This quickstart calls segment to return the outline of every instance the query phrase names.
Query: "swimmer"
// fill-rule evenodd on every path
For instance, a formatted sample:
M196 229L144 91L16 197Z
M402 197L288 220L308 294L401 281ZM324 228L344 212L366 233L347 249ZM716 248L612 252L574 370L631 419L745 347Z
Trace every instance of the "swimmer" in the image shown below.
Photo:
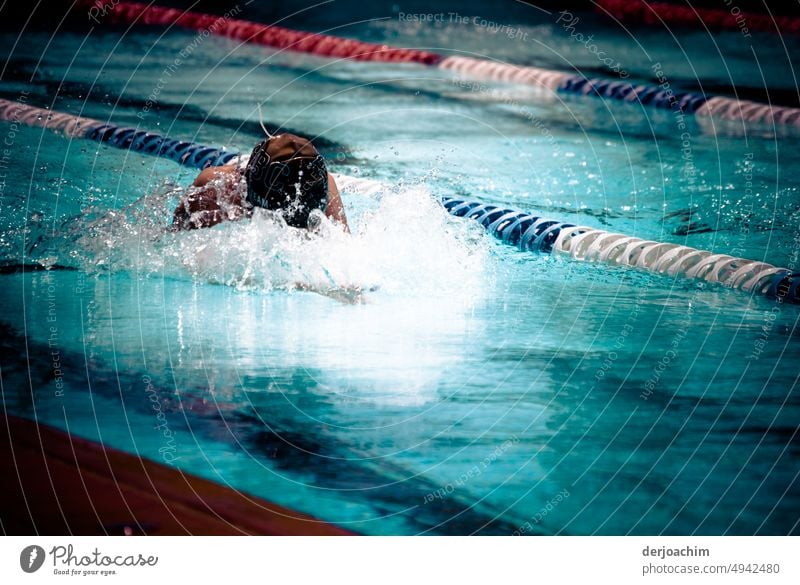
M322 213L349 233L349 229L340 195L334 179L327 171L324 160L310 141L292 134L285 133L269 137L256 145L244 169L234 164L206 168L196 178L191 189L183 196L174 213L172 228L177 231L211 227L225 221L235 221L251 217L256 206L275 212L292 228L313 229L320 219L314 213Z
M322 213L349 234L348 223L336 183L327 171L323 158L309 141L291 134L280 134L261 141L254 148L244 169L235 164L206 168L196 178L191 189L182 197L173 215L172 229L178 231L212 227L226 221L235 221L251 217L255 208L260 207L276 213L292 228L314 230ZM367 303L364 293L377 289L350 285L322 285L310 283L295 282L291 285L297 289L321 294L345 303Z

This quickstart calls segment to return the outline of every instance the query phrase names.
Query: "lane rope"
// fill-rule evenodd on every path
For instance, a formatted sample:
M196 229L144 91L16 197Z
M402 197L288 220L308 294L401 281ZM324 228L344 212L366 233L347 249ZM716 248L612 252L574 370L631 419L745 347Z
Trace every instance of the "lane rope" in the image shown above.
M668 275L703 280L786 302L800 303L800 274L765 263L701 250L682 245L657 242L560 221L490 204L447 197L440 199L445 209L452 215L478 221L492 235L505 243L526 251L549 253L575 260L625 266ZM0 120L53 130L72 138L85 138L122 149L165 158L183 165L199 169L225 164L240 156L238 152L177 140L134 128L118 126L91 119L34 107L0 98ZM381 182L336 174L335 178L343 191L357 190L363 194L377 194L387 189Z
M0 120L45 128L64 134L71 138L86 138L118 148L166 158L185 166L201 169L211 166L221 166L233 159L238 153L191 142L170 139L157 134L131 127L123 127L84 117L80 117L65 113L55 112L0 98Z
M800 303L800 274L765 263L697 249L682 245L652 241L533 215L520 211L483 203L452 198L443 198L443 204L451 214L475 220L485 227L489 233L505 243L526 251L543 252L580 261L605 263L617 266L625 266L661 274L701 280L791 303Z
M602 12L603 8L616 19L632 22L638 22L649 25L677 25L693 27L703 24L710 29L725 30L737 30L747 35L755 31L777 34L800 33L800 19L788 16L775 16L748 11L742 11L736 4L726 9L712 8L639 0L595 0L597 12Z
M719 116L723 119L764 124L778 124L800 127L800 108L781 107L720 96L709 96L697 93L677 92L659 85L639 84L635 85L625 81L594 78L558 71L460 56L447 56L416 49L394 48L387 45L360 41L323 34L305 32L233 18L119 0L77 0L75 6L102 15L102 23L131 25L136 24L167 26L175 25L208 34L220 35L244 42L331 58L400 63L414 63L438 68L475 79L534 85L554 92L583 96L591 96L664 108L672 108L701 117Z

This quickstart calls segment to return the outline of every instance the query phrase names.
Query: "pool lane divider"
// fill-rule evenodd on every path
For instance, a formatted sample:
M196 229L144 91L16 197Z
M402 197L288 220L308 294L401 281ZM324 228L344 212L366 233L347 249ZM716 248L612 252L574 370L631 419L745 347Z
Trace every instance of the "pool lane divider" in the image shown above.
M697 249L684 245L653 241L564 222L494 205L446 197L441 201L449 213L477 221L491 234L505 243L526 251L541 252L585 262L598 262L618 266L624 266L675 277L698 279L789 303L800 303L800 273L766 263Z
M201 169L211 166L222 166L239 154L238 153L191 142L171 139L157 134L131 127L123 127L89 118L76 116L35 107L0 98L0 120L31 126L36 126L62 133L71 138L84 138L118 148L166 158L185 166Z
M800 19L789 16L778 16L750 11L742 11L737 5L726 2L727 8L710 8L659 1L631 0L595 0L596 11L600 13L606 12L616 19L628 22L635 22L651 25L659 25L667 27L674 25L698 28L702 26L710 29L737 30L747 37L751 37L751 31L769 32L775 34L800 33Z
M461 56L448 56L422 50L398 48L323 34L306 32L234 18L120 0L77 0L75 6L88 12L90 18L100 24L178 26L198 31L203 35L214 34L245 42L329 58L379 62L410 63L451 71L471 78L534 85L559 93L597 97L679 111L701 117L800 127L800 108L786 107L726 97L687 92L675 92L666 85L634 84L625 81L591 78L559 71Z
M800 273L761 262L700 250L686 246L647 240L560 221L490 204L444 197L441 204L452 215L477 221L502 242L526 251L541 252L583 261L625 266L676 277L700 279L786 302L800 303ZM73 137L90 139L118 148L166 158L183 165L199 169L226 164L238 156L238 152L172 139L132 127L122 127L94 120L0 99L0 120L50 129ZM349 188L374 193L385 189L380 182L345 176L337 176L343 190Z

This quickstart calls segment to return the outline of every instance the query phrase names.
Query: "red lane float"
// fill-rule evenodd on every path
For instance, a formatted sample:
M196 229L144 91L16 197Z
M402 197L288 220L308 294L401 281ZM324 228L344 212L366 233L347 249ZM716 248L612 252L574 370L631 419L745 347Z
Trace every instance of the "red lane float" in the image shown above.
M299 31L237 19L145 4L137 2L117 2L113 0L77 0L76 6L89 10L96 9L103 15L103 22L118 24L130 24L135 23L160 26L170 26L175 25L200 31L212 31L216 34L245 42L317 55L323 57L344 58L362 61L397 62L412 62L433 66L443 59L440 55L419 50L393 48L389 46L336 37L329 35Z
M598 12L604 10L617 19L653 25L669 25L696 26L703 24L710 29L739 30L746 35L753 31L777 33L800 33L800 19L786 16L775 16L742 11L735 5L727 9L713 9L673 4L665 2L646 2L642 0L595 0Z

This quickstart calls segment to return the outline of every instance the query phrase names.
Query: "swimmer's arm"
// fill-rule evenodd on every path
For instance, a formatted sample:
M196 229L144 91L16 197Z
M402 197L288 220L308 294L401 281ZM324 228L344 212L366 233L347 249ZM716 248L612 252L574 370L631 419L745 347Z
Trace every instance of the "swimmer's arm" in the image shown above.
M220 204L220 198L227 198L229 206L241 208L241 202L237 195L232 196L226 187L218 185L209 185L210 182L222 176L229 175L237 169L232 164L218 167L208 167L199 174L193 183L193 187L206 187L188 193L182 197L173 214L172 231L211 227L227 219L236 219L240 217L230 217L231 213L225 214ZM239 216L245 216L247 212L242 212Z
M335 181L330 173L328 175L328 203L324 214L330 219L343 225L346 232L350 232L343 204Z
M312 292L335 300L345 304L364 304L370 302L364 293L368 292L361 287L353 286L325 287L309 283L295 282L293 285L295 289L307 292Z

